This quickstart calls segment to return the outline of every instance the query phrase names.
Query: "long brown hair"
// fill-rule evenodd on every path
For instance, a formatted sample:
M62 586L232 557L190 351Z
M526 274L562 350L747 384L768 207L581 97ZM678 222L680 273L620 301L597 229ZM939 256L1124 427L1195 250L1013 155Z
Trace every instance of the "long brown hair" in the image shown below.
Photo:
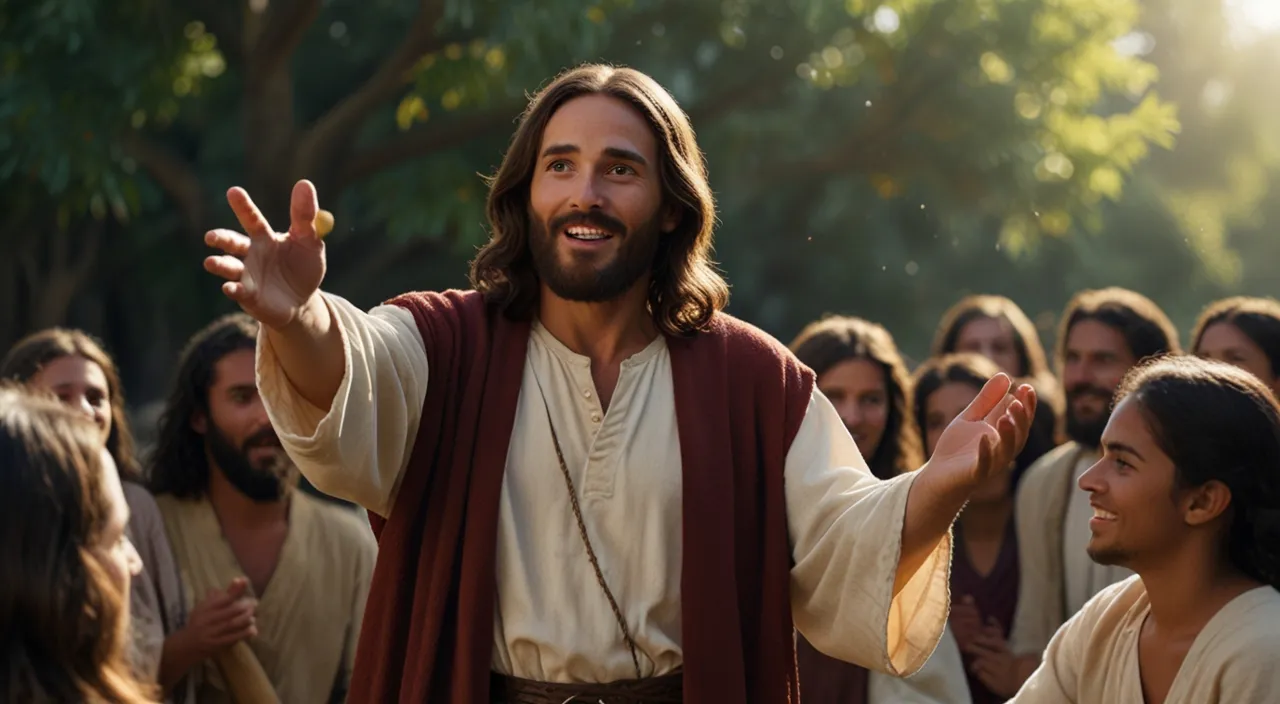
M15 344L0 364L0 378L27 384L49 363L61 358L79 356L99 366L107 380L111 417L111 427L106 446L117 465L122 480L140 482L141 474L135 453L135 445L125 409L124 394L117 365L101 343L89 334L77 329L49 328L29 335Z
M528 319L536 308L540 288L530 249L529 199L532 176L544 130L554 113L569 100L586 95L606 95L627 103L646 119L659 145L659 161L663 192L662 207L677 207L681 216L675 230L660 237L652 269L648 305L657 326L668 335L683 335L702 329L728 302L728 287L711 260L715 207L704 156L698 146L689 119L670 94L652 78L636 70L593 63L564 72L529 102L497 173L489 181L490 189L486 208L492 236L471 264L471 285L511 318Z
M1052 377L1044 348L1035 326L1022 309L1012 300L1003 296L982 294L966 296L950 308L943 316L936 333L932 346L932 356L936 357L956 352L960 333L967 324L975 320L986 318L1005 321L1012 331L1020 368L1012 375L1019 377Z
M126 597L108 563L107 528L114 509L104 486L100 431L92 422L49 397L33 394L14 384L0 385L0 534L0 563L6 572L0 582L0 637L5 652L0 665L0 701L145 702L141 686L131 675L127 657L126 627L128 616Z
M1201 339L1207 328L1218 323L1226 323L1232 325L1259 347L1267 358L1273 375L1280 375L1280 302L1269 298L1231 297L1213 302L1202 311L1192 332L1190 350L1194 354L1198 353Z
M231 313L216 319L192 337L181 354L174 384L159 423L156 448L149 458L149 489L156 495L171 494L178 498L193 499L203 497L208 489L209 466L205 450L205 436L193 430L192 419L199 413L209 413L209 390L213 384L217 363L232 352L256 349L259 326L256 320L243 313Z
M890 333L881 325L857 317L827 316L806 326L791 344L790 349L802 363L811 368L819 378L833 367L847 360L864 359L879 365L883 372L890 404L884 434L872 457L865 458L874 476L884 479L919 468L923 462L923 444L912 408L910 378L904 361Z

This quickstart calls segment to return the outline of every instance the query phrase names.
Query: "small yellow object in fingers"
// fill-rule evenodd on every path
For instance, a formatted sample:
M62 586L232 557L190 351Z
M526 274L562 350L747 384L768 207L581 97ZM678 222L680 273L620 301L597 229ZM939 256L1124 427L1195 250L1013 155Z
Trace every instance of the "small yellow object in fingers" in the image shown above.
M335 222L333 214L326 210L322 209L318 211L313 223L318 237L323 238L332 231Z

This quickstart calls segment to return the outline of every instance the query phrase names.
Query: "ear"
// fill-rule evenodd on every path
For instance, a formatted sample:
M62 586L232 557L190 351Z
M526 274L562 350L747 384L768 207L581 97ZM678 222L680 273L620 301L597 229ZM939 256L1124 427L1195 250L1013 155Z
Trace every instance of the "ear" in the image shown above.
M1220 481L1212 480L1203 485L1186 491L1182 503L1182 509L1184 520L1189 526L1200 526L1210 523L1225 513L1230 506L1232 499L1230 489Z
M673 205L663 206L661 225L661 229L664 234L669 234L674 231L681 221L683 214L682 209L678 206Z
M205 411L197 410L193 414L190 420L190 428L198 434L203 435L207 432L208 417Z

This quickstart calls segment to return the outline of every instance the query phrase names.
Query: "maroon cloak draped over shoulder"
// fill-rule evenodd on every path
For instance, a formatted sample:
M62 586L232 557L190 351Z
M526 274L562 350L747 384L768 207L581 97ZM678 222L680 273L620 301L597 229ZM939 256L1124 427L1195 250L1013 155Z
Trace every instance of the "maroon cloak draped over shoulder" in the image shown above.
M477 292L409 293L390 301L412 312L426 345L430 377L419 430L389 520L369 514L380 544L363 623L350 690L350 701L487 704L493 643L498 505L528 344L529 323L510 320L485 304ZM728 315L716 314L707 330L689 337L668 337L683 471L682 639L685 701L694 704L776 703L799 700L789 596L790 555L783 483L785 457L807 409L815 378L779 342Z

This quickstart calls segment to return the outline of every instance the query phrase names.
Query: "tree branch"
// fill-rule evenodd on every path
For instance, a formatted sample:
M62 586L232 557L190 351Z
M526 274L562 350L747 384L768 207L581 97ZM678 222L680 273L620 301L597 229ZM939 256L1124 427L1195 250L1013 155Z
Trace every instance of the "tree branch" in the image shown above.
M266 23L249 49L251 53L249 62L256 72L271 73L291 57L307 31L317 18L320 10L320 0L274 0L269 7Z
M361 181L375 174L410 160L423 158L443 150L461 145L486 135L504 126L510 126L526 105L522 102L504 102L478 113L463 115L458 120L435 126L422 126L386 139L363 150L349 159L340 174L338 184L340 189Z
M203 211L203 201L201 180L191 165L167 148L150 140L138 131L126 133L122 140L126 152L135 159L179 207L185 218L187 225L193 229L198 229L202 221Z
M420 11L400 45L378 68L366 82L323 115L302 135L299 148L299 164L303 169L316 168L324 161L324 152L335 149L341 139L354 133L366 116L381 104L395 96L404 84L406 74L422 56L439 48L441 40L435 28L443 16L445 0L420 0Z

